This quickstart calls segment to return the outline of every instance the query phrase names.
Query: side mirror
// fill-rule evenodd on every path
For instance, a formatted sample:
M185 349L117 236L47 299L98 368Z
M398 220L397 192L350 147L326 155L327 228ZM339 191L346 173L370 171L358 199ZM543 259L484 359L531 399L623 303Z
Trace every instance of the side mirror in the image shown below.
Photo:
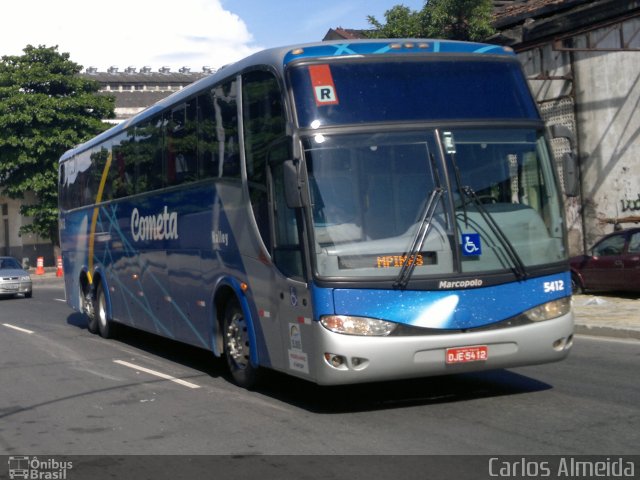
M285 160L283 163L284 188L286 204L288 208L300 208L304 206L303 197L303 190L304 184L299 173L298 165L292 160Z
M568 140L571 151L563 154L562 158L563 174L563 183L565 194L569 197L574 197L579 195L579 172L577 159L575 153L576 138L573 132L568 127L557 124L550 127L553 138L564 138Z
M563 166L563 183L565 194L569 197L575 197L579 195L579 175L577 161L575 155L568 152L563 154L562 160Z

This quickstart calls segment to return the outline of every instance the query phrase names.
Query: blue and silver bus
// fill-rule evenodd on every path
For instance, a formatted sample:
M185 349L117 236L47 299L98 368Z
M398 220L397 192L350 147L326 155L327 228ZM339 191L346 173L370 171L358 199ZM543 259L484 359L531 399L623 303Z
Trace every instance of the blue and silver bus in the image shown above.
M110 338L120 323L206 349L226 358L235 383L252 387L269 368L324 385L346 384L504 368L557 361L566 357L572 346L573 320L562 195L548 143L549 137L516 57L508 48L483 44L433 40L373 41L327 42L267 50L225 67L63 155L59 164L60 235L68 305L87 316L89 330Z

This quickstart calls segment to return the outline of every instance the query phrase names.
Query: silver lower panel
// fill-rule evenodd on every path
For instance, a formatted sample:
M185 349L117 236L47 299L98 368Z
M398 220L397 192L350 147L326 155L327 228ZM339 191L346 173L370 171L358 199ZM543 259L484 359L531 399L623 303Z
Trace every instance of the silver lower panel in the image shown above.
M426 336L386 337L365 337L336 334L327 330L315 321L313 326L317 329L315 353L319 357L310 362L315 367L315 381L322 385L332 385L412 378L505 368L559 361L565 358L571 349L574 324L572 312L556 319L515 327L494 330ZM445 363L445 353L447 348L482 345L488 346L488 360L451 364ZM324 357L325 352L342 356L346 359L345 363L337 368L329 364Z

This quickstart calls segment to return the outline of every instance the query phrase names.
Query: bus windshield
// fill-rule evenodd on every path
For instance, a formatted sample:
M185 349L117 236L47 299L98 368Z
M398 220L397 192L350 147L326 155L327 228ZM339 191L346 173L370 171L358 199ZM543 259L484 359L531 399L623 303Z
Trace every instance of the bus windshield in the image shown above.
M499 272L519 270L561 261L565 258L560 200L554 185L552 166L542 133L531 129L466 129L428 130L423 131L364 134L316 134L305 138L304 143L311 195L317 271L321 277L396 277L404 264L413 264L413 277L475 272ZM411 249L421 228L427 231L417 248ZM430 214L425 216L427 204L435 199ZM444 192L442 196L433 196L437 190Z
M464 61L455 58L417 61L403 57L402 62L388 60L384 62L358 61L354 60L292 67L288 73L294 90L297 116L300 127L310 127L396 121L420 121L474 119L523 119L538 118L536 107L517 63L502 61L477 59Z

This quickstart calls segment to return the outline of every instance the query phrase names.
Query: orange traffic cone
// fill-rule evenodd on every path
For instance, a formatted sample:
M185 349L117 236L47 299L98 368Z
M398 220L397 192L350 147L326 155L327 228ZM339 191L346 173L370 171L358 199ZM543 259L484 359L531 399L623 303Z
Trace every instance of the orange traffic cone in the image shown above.
M59 256L57 258L57 266L56 277L62 277L63 275L63 267L62 258L63 257Z
M37 257L37 265L36 272L34 272L38 275L42 275L45 273L44 268L44 258L42 257Z

